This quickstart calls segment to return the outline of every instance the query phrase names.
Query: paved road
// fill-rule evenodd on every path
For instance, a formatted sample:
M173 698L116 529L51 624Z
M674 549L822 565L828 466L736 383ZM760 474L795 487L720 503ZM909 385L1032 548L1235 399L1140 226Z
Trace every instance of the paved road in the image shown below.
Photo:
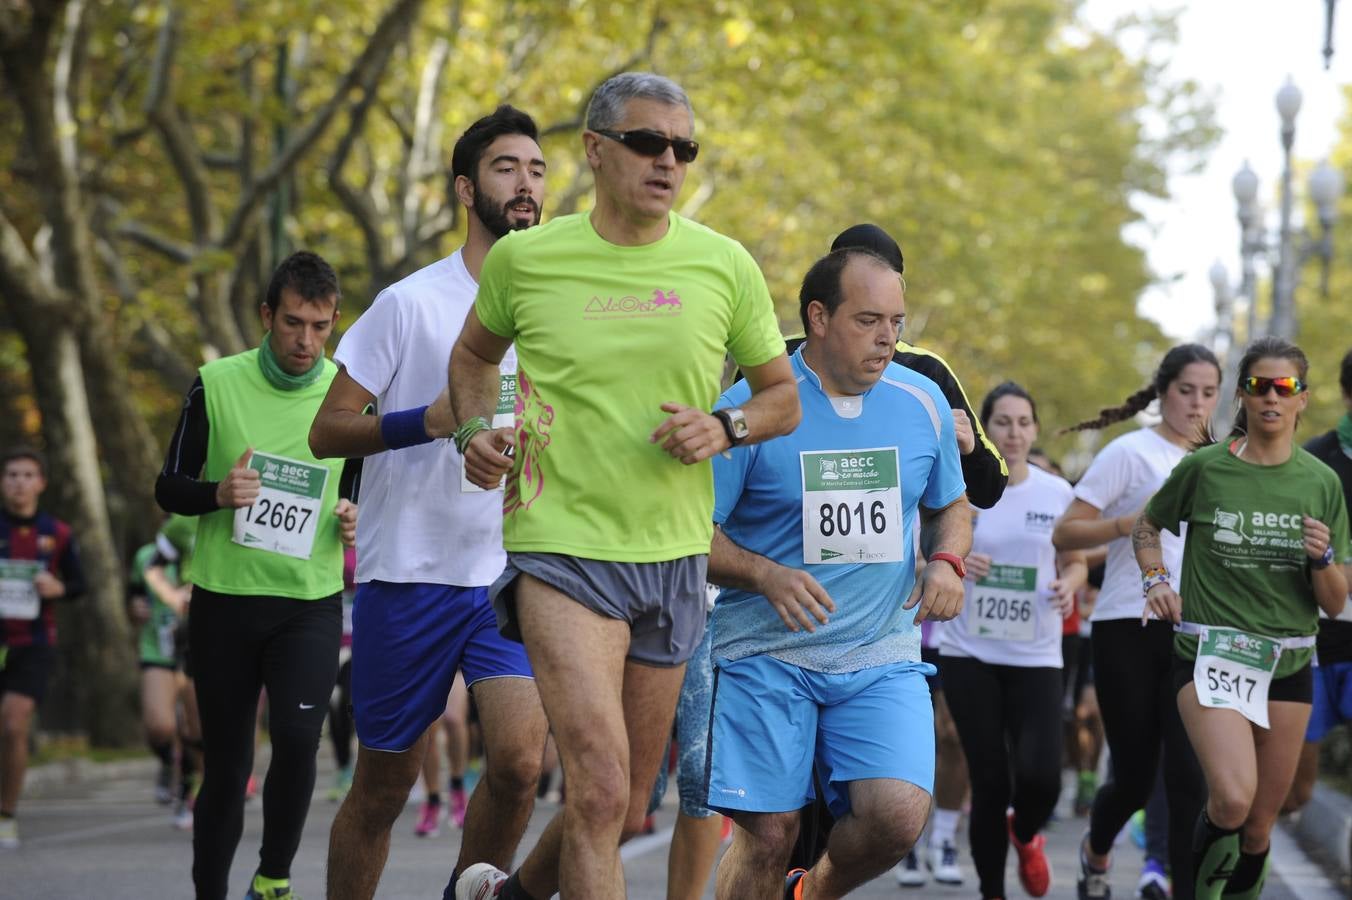
M18 851L0 851L0 899L97 897L103 900L191 897L189 874L191 851L189 835L171 829L168 812L151 801L151 768L148 764L75 784L43 787L20 810L23 845ZM385 898L438 898L458 848L458 833L448 828L436 839L417 839L413 834L415 807L410 805L398 822L379 896ZM674 791L670 791L655 834L637 839L624 849L630 899L636 900L664 899L666 849L674 816ZM1343 896L1303 855L1284 831L1274 837L1275 870L1264 896L1273 900L1330 900ZM327 769L321 772L319 787L292 874L300 897L322 897L327 834L337 807L322 794L331 777ZM1074 898L1074 848L1085 822L1062 815L1047 832L1055 880L1049 898ZM929 886L919 889L900 889L888 874L852 894L860 898L967 898L976 894L969 858L963 859L969 881L962 887ZM255 799L247 808L245 830L232 873L231 896L241 896L256 862L261 830L261 807ZM1113 881L1114 895L1121 900L1132 897L1141 853L1125 838L1119 847ZM556 807L541 802L532 820L526 843L530 844ZM1008 883L1011 896L1020 896L1012 863Z

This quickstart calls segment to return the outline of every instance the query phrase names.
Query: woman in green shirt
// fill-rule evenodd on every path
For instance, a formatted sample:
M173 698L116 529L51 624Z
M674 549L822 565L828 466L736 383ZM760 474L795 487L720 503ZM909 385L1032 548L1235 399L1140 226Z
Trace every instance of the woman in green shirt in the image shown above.
M1336 474L1294 442L1296 427L1308 401L1307 360L1300 348L1274 337L1252 343L1240 361L1235 427L1225 440L1200 449L1180 462L1137 520L1132 538L1145 592L1143 621L1152 616L1175 623L1175 680L1179 710L1206 777L1210 796L1193 835L1196 897L1259 897L1265 879L1270 833L1293 778L1311 708L1312 688L1310 665L1319 609L1334 616L1343 608L1349 584L1340 563L1349 561L1347 513ZM1160 549L1161 529L1177 533L1187 524L1180 591L1170 588Z

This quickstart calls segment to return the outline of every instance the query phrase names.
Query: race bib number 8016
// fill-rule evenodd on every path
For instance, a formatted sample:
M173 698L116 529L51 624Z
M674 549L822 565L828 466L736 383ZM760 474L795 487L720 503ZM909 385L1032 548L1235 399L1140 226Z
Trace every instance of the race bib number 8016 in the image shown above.
M901 562L905 559L901 513L901 498L898 452L895 447L850 451L803 451L800 455L803 490L802 506L804 563L836 564Z

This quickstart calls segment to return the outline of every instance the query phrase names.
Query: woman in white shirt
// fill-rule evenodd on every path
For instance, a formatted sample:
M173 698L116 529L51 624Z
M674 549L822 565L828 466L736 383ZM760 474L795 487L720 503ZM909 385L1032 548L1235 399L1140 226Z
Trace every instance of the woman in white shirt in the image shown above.
M1205 797L1204 779L1178 713L1172 676L1172 623L1155 620L1142 627L1143 593L1129 535L1136 518L1179 461L1201 440L1217 403L1222 372L1212 351L1195 343L1172 348L1162 359L1151 384L1117 407L1102 410L1099 418L1079 424L1070 430L1097 429L1128 420L1158 399L1161 422L1117 437L1100 452L1075 488L1075 499L1054 530L1053 541L1060 550L1084 550L1108 544L1105 578L1093 615L1091 642L1096 690L1112 762L1110 778L1099 788L1091 810L1089 830L1081 851L1080 897L1109 897L1108 872L1112 842L1134 812L1146 806L1163 751L1165 788L1169 809L1169 860L1175 900L1192 900L1192 834ZM1183 536L1166 535L1162 542L1167 567L1175 574L1181 570Z
M981 407L982 425L1009 466L1009 481L1002 497L990 510L974 511L973 549L967 558L967 595L961 615L945 626L939 652L945 692L968 762L971 781L970 844L983 898L1003 897L1006 857L1011 839L1019 856L1019 878L1027 894L1044 896L1051 882L1041 831L1053 812L1060 789L1062 625L1087 574L1083 552L1057 552L1051 542L1052 526L1072 501L1072 489L1065 480L1028 464L1028 454L1039 433L1036 408L1030 395L1019 385L1007 381L988 394Z

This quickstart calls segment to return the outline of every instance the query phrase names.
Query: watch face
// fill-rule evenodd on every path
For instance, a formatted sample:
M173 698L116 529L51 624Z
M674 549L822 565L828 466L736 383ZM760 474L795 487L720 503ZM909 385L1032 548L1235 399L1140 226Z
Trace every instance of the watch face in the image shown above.
M749 428L745 416L739 409L730 413L729 417L733 432L739 440L747 437L749 433Z

